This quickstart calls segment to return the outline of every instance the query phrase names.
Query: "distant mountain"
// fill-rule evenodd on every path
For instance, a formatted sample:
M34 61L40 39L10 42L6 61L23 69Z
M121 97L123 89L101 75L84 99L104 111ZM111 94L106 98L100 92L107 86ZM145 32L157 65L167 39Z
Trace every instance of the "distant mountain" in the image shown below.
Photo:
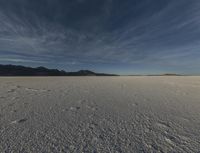
M118 76L114 74L97 73L87 70L82 70L75 72L68 72L61 70L62 71L55 69L50 69L43 67L39 67L35 68L22 66L14 65L0 65L0 76Z
M146 75L149 76L184 76L180 74L171 73L167 73L165 74L158 74Z
M168 73L164 74L162 75L164 76L183 76L180 74Z

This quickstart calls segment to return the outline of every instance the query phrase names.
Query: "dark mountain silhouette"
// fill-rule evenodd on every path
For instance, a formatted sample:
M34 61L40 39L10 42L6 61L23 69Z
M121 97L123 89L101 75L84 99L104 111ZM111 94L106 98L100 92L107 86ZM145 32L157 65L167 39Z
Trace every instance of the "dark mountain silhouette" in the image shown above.
M118 76L114 74L97 73L87 70L82 70L75 72L68 72L61 70L62 71L55 69L50 69L43 67L39 67L35 68L22 66L14 65L0 65L0 76Z
M167 74L163 74L163 76L183 76L181 74L169 73L165 73Z

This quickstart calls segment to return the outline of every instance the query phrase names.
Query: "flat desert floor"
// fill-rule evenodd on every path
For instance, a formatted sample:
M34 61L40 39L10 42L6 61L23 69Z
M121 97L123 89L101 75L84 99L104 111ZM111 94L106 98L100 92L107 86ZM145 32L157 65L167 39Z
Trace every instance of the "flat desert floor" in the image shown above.
M163 77L140 76L136 77L0 77L0 152L10 153L11 152L30 153L66 152L83 153L126 153L139 152L150 153L159 152L163 153L168 152L176 152L180 153L189 152L200 152L200 77L184 77L176 76Z

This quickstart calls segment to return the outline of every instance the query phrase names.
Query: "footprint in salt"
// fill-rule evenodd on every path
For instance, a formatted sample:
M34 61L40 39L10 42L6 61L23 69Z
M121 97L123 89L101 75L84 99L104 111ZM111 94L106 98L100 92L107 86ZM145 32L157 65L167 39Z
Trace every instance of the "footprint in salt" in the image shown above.
M160 128L161 129L166 129L170 128L170 125L164 122L159 122L155 124L157 125L156 126Z
M18 97L12 97L11 101L12 100L16 100L20 98Z
M15 89L11 89L7 90L8 93L12 93L15 92Z
M17 124L26 122L28 120L25 118L17 120L11 122L10 124Z
M17 85L13 87L17 89L18 89L22 87L23 86Z
M25 88L25 90L33 92L50 92L52 90L46 89L39 89L29 88Z
M94 122L93 122L89 124L88 123L88 128L92 130L96 129L98 126L98 124Z
M68 110L72 111L76 111L80 110L80 107L78 106L74 107L70 107L70 109Z
M169 144L174 145L174 143L172 139L165 137L164 136L165 141Z
M18 111L15 109L10 112L12 113L16 113Z
M46 89L41 89L38 91L43 92L50 92L52 90Z
M132 103L133 108L134 107L138 106L138 103L136 102L134 103Z
M82 104L87 102L87 100L83 99L82 99L77 102L80 104Z
M25 88L25 90L35 92L39 91L37 89L29 88Z
M99 110L98 109L98 108L94 106L90 105L86 105L87 108L93 111Z

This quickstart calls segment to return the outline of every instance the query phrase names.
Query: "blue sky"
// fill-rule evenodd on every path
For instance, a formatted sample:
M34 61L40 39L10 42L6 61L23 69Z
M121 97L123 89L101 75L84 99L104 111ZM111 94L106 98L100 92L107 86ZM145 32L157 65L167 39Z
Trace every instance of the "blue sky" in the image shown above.
M200 74L200 0L0 0L0 64L13 64L31 66L45 66L51 68L63 69L67 71L75 71L81 69L88 69L99 72L105 72L123 74L144 74L167 73L196 74Z

